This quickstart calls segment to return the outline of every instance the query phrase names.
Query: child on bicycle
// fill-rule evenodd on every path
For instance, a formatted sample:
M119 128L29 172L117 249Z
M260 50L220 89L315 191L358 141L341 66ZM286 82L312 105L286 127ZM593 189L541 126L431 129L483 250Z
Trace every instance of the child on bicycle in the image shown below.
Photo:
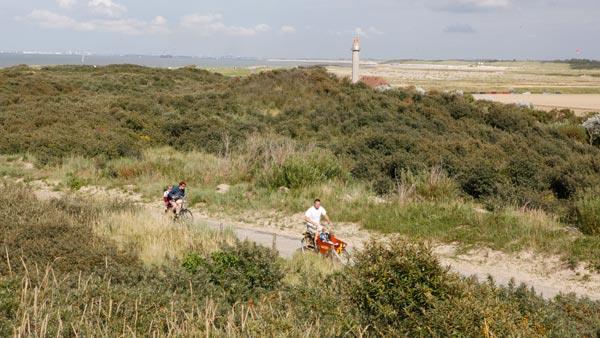
M168 212L172 207L171 201L170 200L169 195L173 189L173 185L170 185L166 187L166 189L163 194L163 199L165 210L165 212Z

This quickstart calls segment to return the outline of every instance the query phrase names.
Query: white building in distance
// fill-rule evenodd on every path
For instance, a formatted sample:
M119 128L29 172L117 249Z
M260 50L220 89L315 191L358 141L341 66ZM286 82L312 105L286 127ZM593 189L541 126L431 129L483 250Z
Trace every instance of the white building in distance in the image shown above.
M359 61L360 43L360 39L357 35L353 40L352 53L352 83L358 83L360 79L359 70L359 65L360 59Z

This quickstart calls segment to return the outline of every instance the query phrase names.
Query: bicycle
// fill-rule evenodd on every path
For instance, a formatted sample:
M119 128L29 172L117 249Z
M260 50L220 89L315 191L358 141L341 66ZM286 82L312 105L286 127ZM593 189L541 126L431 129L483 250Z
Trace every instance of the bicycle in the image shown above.
M192 223L194 218L191 210L187 208L186 204L186 199L182 199L182 206L180 211L179 214L176 214L173 219L175 222ZM167 212L172 211L173 207L172 205L171 207L167 209Z
M301 240L301 251L304 255L308 252L314 252L332 260L336 260L345 265L350 263L351 258L349 253L347 250L347 243L336 238L334 234L329 234L329 237L327 241L323 241L318 237L315 238L315 234L308 231L306 231Z

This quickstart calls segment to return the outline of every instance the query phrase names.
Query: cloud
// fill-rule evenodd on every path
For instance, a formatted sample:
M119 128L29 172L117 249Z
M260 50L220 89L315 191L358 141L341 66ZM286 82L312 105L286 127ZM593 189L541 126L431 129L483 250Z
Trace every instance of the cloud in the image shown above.
M476 31L473 27L468 24L456 24L452 25L449 25L444 28L444 32L450 34L472 34L476 33Z
M17 20L30 22L44 28L55 29L67 29L79 31L92 31L113 32L131 35L137 35L147 33L160 33L168 32L166 25L166 19L160 17L156 17L153 22L149 23L135 19L97 19L85 21L79 21L70 17L45 10L34 9L30 14L22 18L18 17Z
M384 34L384 32L373 26L371 26L366 30L371 34L376 35L380 35Z
M234 26L227 25L223 23L223 18L221 14L207 14L203 15L197 14L192 14L181 17L180 25L183 29L194 32L203 36L211 36L217 34L223 34L235 36L253 36L259 33L269 31L271 27L265 24L259 24L252 27Z
M120 4L116 3L111 0L89 0L88 6L92 11L95 14L101 15L113 18L115 17L119 17L127 11L126 7Z
M62 8L70 8L74 6L76 2L76 0L56 0L57 4Z
M382 31L377 28L373 26L371 26L366 29L364 29L360 27L355 28L354 32L355 34L363 37L367 37L371 35L380 35L384 34Z
M290 25L285 25L281 27L279 31L283 34L292 34L297 32L295 31L297 31L295 27Z
M434 5L432 3L433 8L440 11L457 12L481 12L488 11L501 10L508 9L512 4L513 0L447 0L440 4L438 3Z
M260 24L258 25L257 25L253 28L258 32L265 32L270 30L272 28L269 25L265 24Z
M91 30L94 28L89 24L79 22L72 18L45 10L34 9L32 12L23 18L17 18L18 20L22 20L29 21L39 25L44 28L61 29L89 30Z
M153 24L163 26L167 24L167 19L162 16L156 16L154 20L153 19Z

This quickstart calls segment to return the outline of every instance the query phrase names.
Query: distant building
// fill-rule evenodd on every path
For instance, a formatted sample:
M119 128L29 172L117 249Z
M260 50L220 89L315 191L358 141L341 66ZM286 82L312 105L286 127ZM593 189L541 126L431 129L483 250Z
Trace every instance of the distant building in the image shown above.
M360 39L357 35L357 37L355 37L353 41L352 52L352 83L358 83L360 78L359 71L359 65L360 61L359 57L360 49Z
M370 87L374 89L381 90L386 90L391 89L391 85L384 78L376 76L362 76L359 81Z

